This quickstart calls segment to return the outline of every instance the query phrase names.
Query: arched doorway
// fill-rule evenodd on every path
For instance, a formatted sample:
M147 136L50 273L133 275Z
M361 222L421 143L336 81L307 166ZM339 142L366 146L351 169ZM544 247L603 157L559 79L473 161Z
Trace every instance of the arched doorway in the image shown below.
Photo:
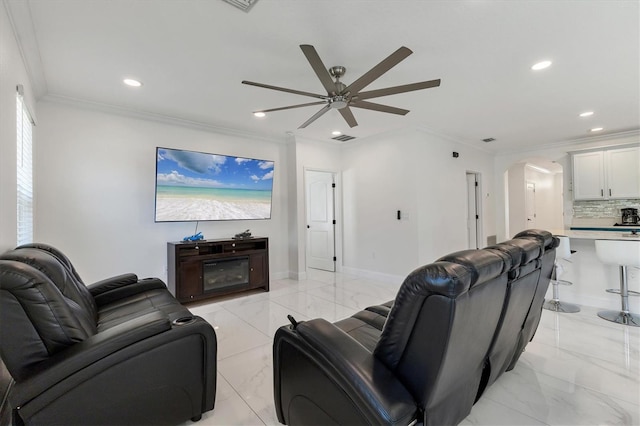
M548 159L537 157L532 157L521 160L510 166L504 174L505 182L505 220L506 234L509 238L523 230L533 228L550 230L563 228L563 180L563 167L558 163Z

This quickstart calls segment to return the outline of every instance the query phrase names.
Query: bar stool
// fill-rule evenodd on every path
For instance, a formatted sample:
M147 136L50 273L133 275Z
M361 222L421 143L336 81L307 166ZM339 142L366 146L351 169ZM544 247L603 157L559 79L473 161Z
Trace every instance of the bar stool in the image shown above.
M640 241L608 240L596 240L595 243L597 257L604 263L618 265L620 269L620 289L606 289L607 292L620 294L621 298L621 311L601 311L597 313L599 317L616 323L633 326L640 326L640 314L629 313L629 306L628 299L629 295L639 295L639 292L628 290L627 271L627 267L631 266L640 268Z
M570 249L570 242L569 238L565 236L555 235L560 241L559 245L556 249L556 256L553 269L551 284L552 284L553 298L544 303L543 308L552 311L566 313L575 313L580 311L580 307L571 303L561 302L559 299L559 294L558 285L572 285L572 282L558 279L564 268L559 262L559 260L571 261L569 259L572 253Z

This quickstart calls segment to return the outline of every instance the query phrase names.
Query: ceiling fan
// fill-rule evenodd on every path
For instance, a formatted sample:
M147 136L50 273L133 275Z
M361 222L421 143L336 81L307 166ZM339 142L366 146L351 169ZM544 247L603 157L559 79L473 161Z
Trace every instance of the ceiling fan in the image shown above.
M319 94L285 88L244 80L244 84L322 99L319 101L257 111L263 113L317 105L324 106L298 128L305 128L331 109L337 109L350 127L354 127L358 125L350 107L360 108L401 115L407 115L408 110L366 101L368 99L435 87L440 86L440 79L426 81L374 90L360 92L367 86L414 52L406 47L401 47L348 86L341 82L340 78L345 74L346 68L342 66L335 66L327 69L312 45L299 45L326 91L326 95Z

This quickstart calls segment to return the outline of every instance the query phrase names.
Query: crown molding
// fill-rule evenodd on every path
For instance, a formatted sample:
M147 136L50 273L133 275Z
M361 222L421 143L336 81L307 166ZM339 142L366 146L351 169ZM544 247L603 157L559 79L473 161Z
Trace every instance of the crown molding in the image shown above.
M491 155L496 155L495 151L464 140L457 139L453 137L443 133L438 132L425 126L421 125L416 127L417 131L418 130L440 138L448 142L460 144L468 147L485 153Z
M287 135L283 133L282 138L272 137L261 134L195 121L125 107L55 94L47 94L40 100L42 101L83 108L115 115L178 126L231 136L260 140L273 143L284 144L288 143L288 139Z
M47 82L44 74L40 50L33 22L30 6L28 1L16 1L2 0L6 12L28 77L35 98L39 99L45 95L48 91Z
M354 139L346 142L342 142L333 140L321 140L316 138L298 135L296 137L314 141L325 144L333 145L337 145L341 147L347 147L382 139L387 139L395 137L399 135L405 135L419 133L425 133L447 142L459 144L487 154L492 155L497 154L493 151L476 145L469 142L457 139L453 137L421 125L412 125L403 127L396 128L365 136L357 137Z
M589 136L564 140L556 142L548 143L520 149L508 150L503 150L495 155L499 156L541 151L541 150L554 149L581 144L586 144L610 141L614 139L631 138L637 138L640 142L640 129L633 129L619 132L603 134L595 136Z

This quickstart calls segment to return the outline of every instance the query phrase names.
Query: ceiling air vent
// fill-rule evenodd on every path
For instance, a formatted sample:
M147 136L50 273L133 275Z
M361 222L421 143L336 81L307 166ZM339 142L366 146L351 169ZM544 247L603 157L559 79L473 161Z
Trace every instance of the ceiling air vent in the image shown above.
M222 0L246 12L249 12L252 7L256 4L258 0Z
M490 138L492 137L483 139L481 140L486 143L495 141L495 138Z
M343 134L332 138L334 140L345 142L350 140L355 139L355 137Z

